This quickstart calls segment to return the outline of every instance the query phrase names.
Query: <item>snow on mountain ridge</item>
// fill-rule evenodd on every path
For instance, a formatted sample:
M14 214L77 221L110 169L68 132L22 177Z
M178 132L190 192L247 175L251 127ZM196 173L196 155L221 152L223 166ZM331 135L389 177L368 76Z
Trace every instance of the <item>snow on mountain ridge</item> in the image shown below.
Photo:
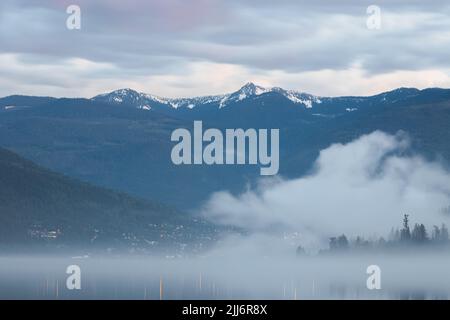
M183 108L192 109L200 105L217 104L220 109L232 103L242 101L268 93L277 93L282 95L291 101L295 104L300 104L307 108L312 108L315 103L321 103L319 97L304 93L292 90L286 90L279 87L263 87L250 82L235 92L221 95L202 96L189 98L167 98L140 92L130 89L119 89L111 92L98 95L91 99L96 100L105 101L112 104L130 104L140 109L150 110L155 103L166 105L176 109Z
M301 104L307 108L312 108L314 103L320 104L321 102L320 98L309 94L293 90L286 90L279 87L263 87L250 82L245 84L241 89L233 93L227 95L222 99L220 103L219 108L225 107L228 103L241 101L246 99L268 93L277 93L282 95L288 99L292 102L296 104Z

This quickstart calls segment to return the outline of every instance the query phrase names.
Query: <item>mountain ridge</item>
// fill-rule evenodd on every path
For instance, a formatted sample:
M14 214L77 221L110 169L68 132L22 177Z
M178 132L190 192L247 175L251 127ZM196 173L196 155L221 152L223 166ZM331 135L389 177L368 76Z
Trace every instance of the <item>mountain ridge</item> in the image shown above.
M203 126L223 130L229 128L280 128L280 176L287 178L295 178L307 173L320 151L334 143L346 143L364 134L379 130L394 134L399 130L409 132L418 152L431 157L440 156L450 162L450 149L447 144L450 137L450 90L438 88L417 89L411 88L400 88L373 96L363 97L320 97L321 103L312 103L312 109L302 104L296 104L275 89L269 91L248 83L242 91L229 98L229 105L220 108L220 95L213 100L206 98L197 106L192 108L184 107L174 108L155 100L150 110L136 108L139 96L123 91L122 96L131 100L113 104L105 100L63 98L47 100L28 98L24 100L28 105L4 109L5 104L9 107L13 101L0 99L0 145L13 151L47 168L96 185L123 191L132 195L148 199L156 199L184 209L195 209L213 192L224 190L240 192L247 183L253 183L259 179L259 171L253 166L177 166L172 163L170 156L173 145L170 134L177 128L191 128L194 120L203 120ZM247 96L243 99L239 99L241 93Z
M290 101L295 105L300 105L306 109L310 109L320 104L324 101L358 99L365 100L379 98L383 98L408 92L410 96L413 96L429 90L450 90L450 89L434 87L420 89L408 87L401 87L376 94L364 96L351 95L337 96L322 96L314 95L298 90L289 90L278 87L264 87L250 82L248 82L236 91L230 93L189 97L173 98L163 97L158 95L141 92L130 88L117 89L110 92L102 93L90 98L58 98L47 96L16 95L11 95L0 98L0 106L5 110L10 110L18 107L33 106L60 99L83 99L115 105L126 105L147 111L153 110L157 110L164 106L175 110L180 109L190 110L203 105L214 106L220 109L234 103L240 102L266 94L276 94L284 97Z
M197 240L189 233L202 234L201 223L197 223L189 216L159 203L133 197L125 193L99 187L52 171L37 165L4 148L0 148L0 246L32 244L41 247L46 246L51 248L80 246L85 249L132 248L143 250L159 250L166 246L186 246L190 239Z

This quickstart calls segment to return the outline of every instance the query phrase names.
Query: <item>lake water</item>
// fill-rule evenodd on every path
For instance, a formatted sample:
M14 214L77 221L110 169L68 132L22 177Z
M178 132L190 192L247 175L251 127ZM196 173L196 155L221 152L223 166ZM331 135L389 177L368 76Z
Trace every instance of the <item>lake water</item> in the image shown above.
M276 258L261 258L249 257L237 259L214 257L182 258L163 258L138 256L106 257L86 257L82 258L43 256L16 256L0 257L0 299L218 299L448 299L450 295L450 258L446 253L423 254L387 255L355 255ZM68 290L66 286L66 268L70 265L78 265L81 270L81 290ZM369 290L366 285L366 281L369 276L366 272L367 267L374 264L379 266L381 271L381 290Z

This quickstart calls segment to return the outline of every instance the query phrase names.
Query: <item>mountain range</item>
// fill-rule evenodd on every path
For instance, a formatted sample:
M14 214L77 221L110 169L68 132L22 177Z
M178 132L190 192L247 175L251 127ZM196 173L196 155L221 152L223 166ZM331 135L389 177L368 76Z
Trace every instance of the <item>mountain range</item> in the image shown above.
M395 133L401 130L409 134L413 143L413 150L429 158L439 158L445 165L450 159L450 149L448 143L450 136L450 90L438 88L419 89L411 88L401 88L371 96L324 97L276 87L267 88L248 82L238 90L228 94L189 98L165 98L128 89L117 90L90 98L66 98L40 97L16 95L0 98L0 146L13 151L43 167L98 186L127 193L134 197L163 202L184 209L197 209L214 191L225 190L237 193L254 184L260 179L258 166L177 166L171 163L170 153L174 143L170 141L171 132L177 128L192 128L193 120L202 120L204 127L224 128L280 128L280 176L287 178L295 178L309 172L320 150L332 144L349 142L363 134L378 130Z
M238 102L268 93L274 93L282 96L289 100L293 103L307 108L311 108L313 104L321 104L320 98L312 95L292 90L287 90L277 87L267 88L251 83L247 83L237 91L232 93L227 94L187 98L166 98L144 93L137 92L131 89L120 89L109 93L97 95L91 100L104 102L117 105L121 105L125 104L144 110L160 110L163 105L175 109L192 109L207 105L211 108L222 108L232 104Z

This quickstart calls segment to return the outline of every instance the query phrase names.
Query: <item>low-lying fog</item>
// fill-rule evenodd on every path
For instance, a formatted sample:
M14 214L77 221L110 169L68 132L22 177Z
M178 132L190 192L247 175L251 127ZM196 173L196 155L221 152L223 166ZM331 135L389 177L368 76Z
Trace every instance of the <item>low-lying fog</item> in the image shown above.
M448 254L432 253L410 254L318 256L296 258L295 256L278 259L251 256L232 259L225 257L201 257L193 259L171 259L131 256L99 258L99 257L80 259L44 256L34 257L0 257L0 299L203 299L382 299L448 299L450 292L450 258ZM66 267L75 264L81 268L81 290L68 290L66 286ZM377 264L381 270L381 290L369 290L365 284L369 276L366 272L368 265Z
M439 163L426 160L409 152L408 138L401 134L394 136L377 131L345 145L334 145L322 151L316 162L315 169L309 176L291 180L264 181L256 190L250 190L240 195L233 195L225 191L214 194L199 211L204 217L215 223L247 229L247 235L226 238L198 256L172 258L124 255L79 257L33 256L0 256L0 299L25 298L52 299L116 299L220 299L380 299L448 299L450 292L450 252L448 245L423 245L441 239L436 235L449 234L441 223L448 224L450 203L450 173ZM381 250L349 250L332 253L318 254L319 249L327 249L329 238L345 233L349 240L361 235L366 239L386 238L391 228L402 228L404 213L409 215L412 236L421 241L421 245L390 247L380 246ZM81 290L67 290L66 285L66 267L77 264L81 269ZM372 265L379 266L381 289L369 290L367 286L367 268ZM428 235L418 227L412 230L415 223L426 226ZM296 249L300 244L306 252L297 256Z

